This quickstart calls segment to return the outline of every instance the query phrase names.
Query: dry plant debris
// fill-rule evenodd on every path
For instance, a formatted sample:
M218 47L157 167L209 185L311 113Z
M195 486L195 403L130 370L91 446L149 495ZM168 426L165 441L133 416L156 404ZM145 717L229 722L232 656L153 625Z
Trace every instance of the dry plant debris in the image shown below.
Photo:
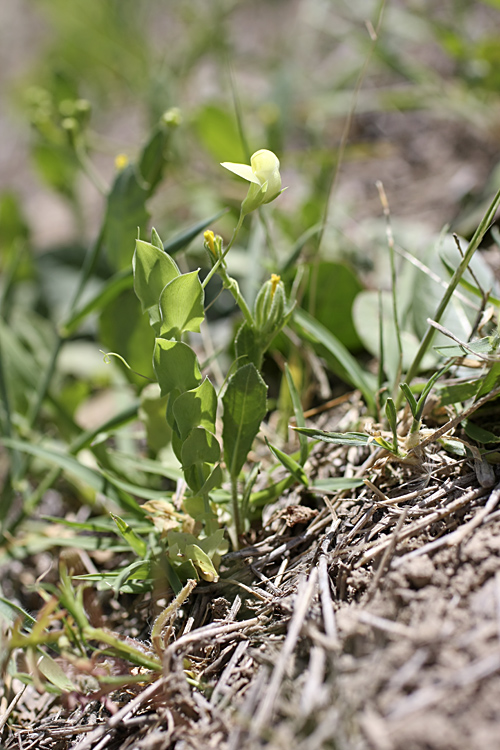
M318 476L337 474L369 476L365 487L352 492L313 498L303 487L289 492L274 509L263 535L252 545L225 556L218 584L199 584L180 613L175 636L164 650L163 677L96 700L72 700L65 709L49 695L38 695L33 689L4 691L2 723L10 726L4 749L80 750L221 748L228 750L295 747L301 750L328 748L388 750L427 748L454 750L498 748L500 679L500 484L492 471L484 474L473 460L454 458L435 445L428 445L420 463L389 460L363 449L316 445L310 460Z

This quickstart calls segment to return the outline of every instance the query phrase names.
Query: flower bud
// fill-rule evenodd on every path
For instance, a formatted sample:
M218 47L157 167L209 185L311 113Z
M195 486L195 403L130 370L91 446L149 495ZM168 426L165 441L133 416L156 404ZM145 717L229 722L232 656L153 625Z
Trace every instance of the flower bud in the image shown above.
M222 253L222 237L219 235L214 235L213 231L208 230L204 232L204 246L209 256L210 261L212 265L221 257Z
M285 291L283 283L278 275L272 274L271 278L263 284L256 298L254 308L254 319L256 328L262 335L276 335L284 325L286 316L285 310L286 300Z

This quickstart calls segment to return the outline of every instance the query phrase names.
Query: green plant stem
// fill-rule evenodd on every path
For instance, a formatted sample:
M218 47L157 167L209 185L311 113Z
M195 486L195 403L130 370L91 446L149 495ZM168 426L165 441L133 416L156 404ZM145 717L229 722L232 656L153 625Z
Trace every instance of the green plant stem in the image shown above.
M500 204L500 189L496 194L494 198L470 242L461 262L452 277L433 318L435 322L439 323L453 295L475 252L478 248L490 225ZM429 326L405 378L405 382L410 383L417 373L420 365L432 342L436 330L431 326ZM400 408L404 396L401 391L398 396L396 406Z
M233 513L233 519L235 534L234 544L236 549L239 549L239 538L243 531L241 523L241 519L238 494L237 477L231 476L231 494Z
M219 275L222 280L224 288L228 290L232 295L243 314L247 323L252 327L254 323L253 318L250 310L240 291L239 286L237 281L228 275L225 267L221 265L218 270Z
M230 241L226 249L223 253L220 258L218 258L214 265L203 281L202 285L203 289L205 288L215 273L219 271L219 269L223 263L226 256L233 244L241 228L245 215L241 212L236 226Z

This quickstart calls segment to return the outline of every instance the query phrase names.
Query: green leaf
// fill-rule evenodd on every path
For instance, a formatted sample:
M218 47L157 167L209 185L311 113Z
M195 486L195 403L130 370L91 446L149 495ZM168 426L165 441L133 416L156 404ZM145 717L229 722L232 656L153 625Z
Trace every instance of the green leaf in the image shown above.
M466 435L471 439L483 444L494 443L500 442L500 436L496 435L490 431L483 428L475 424L469 420L465 420L464 426Z
M143 312L154 306L158 306L161 292L166 285L175 278L181 275L176 263L169 255L152 244L141 240L136 240L136 247L132 262L134 277L134 290L140 301Z
M267 410L267 387L253 364L248 364L238 370L229 380L226 391L222 399L224 408L223 419L223 438L225 462L232 477L238 476L244 464Z
M411 390L409 384L405 383L400 384L400 388L404 394L405 397L410 408L411 413L414 418L416 418L417 410L417 403L415 398Z
M313 428L294 428L295 430L304 434L310 438L320 440L324 442L340 445L361 446L365 446L374 443L374 439L366 434L357 432L338 433L334 432L327 432Z
M285 363L285 374L292 402L296 423L297 427L305 427L306 424L299 394L296 388L288 363ZM303 434L299 432L298 435L300 447L300 463L302 467L308 458L309 452L308 443L306 438Z
M126 268L130 265L133 254L134 243L137 236L137 228L142 233L145 229L149 216L145 206L149 191L139 183L134 166L130 165L118 173L109 195L105 223L105 243L110 264L118 270Z
M183 443L181 452L183 469L199 463L209 463L214 464L218 462L220 458L220 446L215 435L202 427L199 427L192 430Z
M42 655L37 663L38 668L45 678L61 692L68 692L77 691L77 687L73 684L61 667L53 658L43 652Z
M194 351L184 342L170 341L163 338L157 338L155 342L154 359L154 368L161 390L161 395L165 396L175 389L179 389L180 393L197 387L201 380L201 375L198 362Z
M302 309L295 308L293 320L308 334L312 341L319 344L326 349L329 364L334 372L345 381L360 390L371 413L376 413L375 393L376 389L375 379L365 372L343 344L327 329Z
M1 619L10 624L14 623L20 616L23 617L24 625L36 623L36 619L33 617L21 607L13 602L11 602L3 597L0 597L0 619Z
M442 345L434 348L440 355L447 357L456 357L473 356L474 353L491 355L495 353L498 347L498 342L492 337L485 337L472 342L468 343L466 348L458 344L450 345Z
M111 513L111 516L115 522L119 533L131 548L139 557L144 558L147 552L147 543L140 537L136 533L128 523L120 517Z
M485 395L495 388L496 388L499 382L500 378L500 362L494 362L491 366L483 379L478 382L480 386L476 395L476 400Z
M307 487L309 483L307 475L301 465L290 456L286 454L282 451L269 443L266 437L266 442L270 450L276 458L298 482L302 483L303 485Z
M314 318L326 328L346 347L351 351L361 349L362 345L353 323L352 316L352 308L355 297L364 288L359 280L350 268L342 263L326 261L314 261L306 266L308 273L304 296L301 304L304 310L314 310Z
M231 111L226 107L220 107L210 104L203 107L197 114L195 124L196 130L202 144L216 161L246 162L247 158L241 143L241 140L236 121Z
M166 162L166 149L171 131L167 126L160 122L153 130L148 141L143 148L138 164L138 168L142 179L148 186L150 196L163 177L163 172Z
M210 558L198 545L193 544L189 545L186 545L184 552L187 558L192 561L202 579L209 582L217 582L219 577L217 571Z
M180 395L174 402L172 408L181 439L184 440L192 429L200 426L211 432L215 432L215 425L217 406L217 395L214 387L207 377L201 384L201 385Z
M238 368L247 364L252 363L259 369L262 361L262 335L246 322L240 326L235 339L235 351Z
M197 271L181 275L175 278L167 284L161 293L159 301L161 319L160 334L168 339L177 336L186 331L199 332L201 323L204 319L204 292Z
M107 350L118 354L123 357L130 366L130 370L120 364L118 366L129 381L142 386L145 378L150 378L154 376L151 359L151 351L154 345L155 335L148 322L147 318L141 314L139 301L132 289L127 289L109 303L102 311L99 321L99 330L100 340Z

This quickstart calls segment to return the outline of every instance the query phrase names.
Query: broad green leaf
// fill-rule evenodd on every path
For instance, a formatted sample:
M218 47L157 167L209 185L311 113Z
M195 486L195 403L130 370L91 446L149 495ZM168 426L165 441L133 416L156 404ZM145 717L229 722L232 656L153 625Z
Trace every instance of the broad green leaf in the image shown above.
M134 278L134 290L141 303L143 312L154 306L158 306L161 292L166 285L175 278L181 275L176 263L169 255L152 244L141 240L136 240L136 247L132 262Z
M154 345L155 335L146 317L142 315L139 301L131 288L123 292L109 303L102 311L99 320L99 331L100 339L107 351L114 352L122 356L130 366L130 370L120 364L117 365L128 380L141 386L145 384L144 378L150 378L154 376L151 359L151 351Z
M161 293L159 303L161 318L160 334L166 338L171 338L179 335L186 331L199 332L201 323L204 319L204 293L197 271L181 275L175 278L167 284Z
M253 364L248 364L238 370L229 380L226 391L222 399L224 408L223 419L223 434L224 456L227 467L232 477L238 476L245 462L267 410L267 387Z
M241 139L233 113L226 107L220 107L210 104L205 106L196 114L195 124L196 130L202 144L216 161L246 162L247 158L241 143Z
M286 454L282 451L269 443L266 437L266 442L270 450L278 460L296 480L307 487L309 483L307 475L301 465L290 456Z
M248 364L252 363L258 368L260 368L262 359L262 336L252 327L245 321L238 330L235 340L235 351L238 368Z
M293 428L312 439L316 439L321 441L340 445L361 446L365 446L373 443L374 439L366 434L357 432L338 433L334 432L327 432L313 428Z
M160 121L153 130L147 142L143 148L138 164L138 168L142 179L148 186L150 196L163 177L163 171L166 164L166 150L171 134L171 129L164 123Z
M215 435L202 427L199 427L192 430L184 441L181 448L182 464L184 469L192 466L196 464L205 463L214 464L218 462L220 458L220 446Z
M369 290L361 292L356 298L353 307L353 316L357 331L367 351L378 359L383 355L384 370L391 384L395 382L399 367L399 352L393 309L392 296L390 292ZM419 347L419 339L409 327L402 326L400 332L403 351L403 370L408 369ZM423 368L428 369L434 366L438 358L432 353L424 361ZM380 352L380 325L382 330L383 353ZM380 321L380 306L382 313L382 321Z
M296 308L294 312L293 319L311 339L325 349L327 353L328 362L334 372L345 381L360 390L371 413L376 413L375 393L376 389L375 378L363 370L357 361L333 334L320 323L302 309Z
M194 351L184 342L170 341L163 338L157 338L155 342L154 359L154 368L161 391L161 395L165 396L177 388L181 393L197 387L201 380L201 375L198 362Z
M193 544L189 545L186 545L184 553L188 559L192 561L202 579L209 582L214 582L218 581L219 576L209 556L197 545Z
M119 270L129 267L133 254L134 245L138 229L142 233L146 226L149 216L145 205L149 192L144 186L139 183L135 169L131 164L118 173L108 197L108 202L105 220L105 234L104 238L108 259L113 268Z
M127 522L117 515L110 513L111 516L115 522L119 532L122 537L136 554L140 557L145 558L147 551L147 543L140 537L137 534Z
M196 428L189 435L185 442L180 444L180 456L183 463L183 467L184 477L187 484L192 491L197 494L201 494L212 474L213 464L220 460L220 447L215 437L211 434L201 428Z
M500 442L500 436L475 424L469 420L465 420L464 426L466 435L471 439L483 444L494 443Z
M155 454L168 445L171 441L171 430L165 418L168 396L161 397L159 387L157 383L148 384L141 392L141 400L138 415L146 431L146 439L149 449ZM152 463L158 467L157 461Z
M181 439L184 440L192 429L200 426L211 432L215 432L215 425L217 406L217 395L214 387L207 377L201 384L201 385L180 395L174 402L172 408Z
M328 329L346 347L352 351L361 349L362 345L353 323L352 316L352 308L354 300L363 287L353 271L344 264L327 261L318 262L314 261L306 266L308 273L304 297L301 304L304 309L313 311L314 318Z
M441 406L445 406L451 404L461 403L476 395L482 379L476 379L454 384L454 383L438 386L436 390L439 396Z

